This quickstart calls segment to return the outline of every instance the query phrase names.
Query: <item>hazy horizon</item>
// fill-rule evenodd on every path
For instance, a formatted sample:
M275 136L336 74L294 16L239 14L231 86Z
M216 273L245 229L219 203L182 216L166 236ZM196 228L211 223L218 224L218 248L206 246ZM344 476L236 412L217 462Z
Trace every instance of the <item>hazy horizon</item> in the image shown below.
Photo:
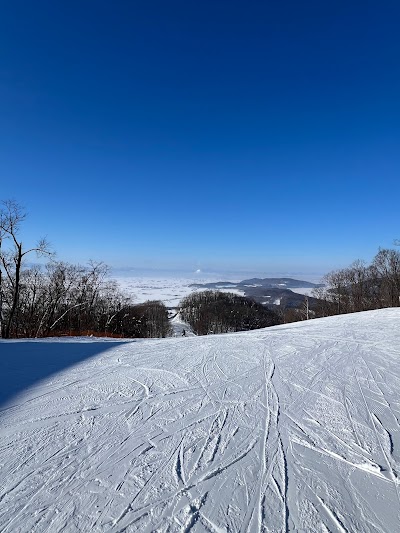
M221 281L228 281L233 280L238 281L242 281L243 279L256 277L261 278L293 278L308 281L316 279L321 279L326 272L315 272L287 271L272 271L252 269L245 270L207 269L208 268L195 270L185 269L146 268L134 267L123 267L119 268L111 267L111 277L138 277L177 278L181 277L190 279L217 278Z

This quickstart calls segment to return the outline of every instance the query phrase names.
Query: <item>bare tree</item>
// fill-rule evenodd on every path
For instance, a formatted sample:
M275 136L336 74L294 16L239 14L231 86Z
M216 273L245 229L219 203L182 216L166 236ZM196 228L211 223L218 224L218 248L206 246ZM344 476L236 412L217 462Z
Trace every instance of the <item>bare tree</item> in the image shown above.
M11 329L18 304L20 289L21 271L24 258L29 254L35 253L39 256L50 255L49 245L45 239L40 239L36 246L25 249L18 235L22 222L26 219L26 214L21 206L13 200L2 201L2 206L0 210L0 304L0 328L2 338L9 338ZM4 277L7 279L11 293L5 310L4 287Z
M399 306L400 288L400 251L389 249L380 249L378 253L373 260L372 267L376 274L377 279L379 280L381 299L381 306L386 307Z
M264 306L250 299L231 293L224 293L217 291L202 291L193 293L183 299L180 303L180 313L184 321L188 323L196 334L203 335L257 329L278 324L280 321L278 314Z
M167 308L160 302L147 302L138 306L132 305L132 296L121 292L116 281L109 279L109 267L100 262L91 261L86 266L57 262L52 259L46 266L38 265L28 267L24 262L29 253L41 256L52 256L49 246L45 239L40 240L35 246L29 247L24 245L19 235L21 227L26 217L26 213L20 205L13 200L0 202L0 338L19 337L36 337L52 335L109 335L121 337L164 337L170 334L170 327Z

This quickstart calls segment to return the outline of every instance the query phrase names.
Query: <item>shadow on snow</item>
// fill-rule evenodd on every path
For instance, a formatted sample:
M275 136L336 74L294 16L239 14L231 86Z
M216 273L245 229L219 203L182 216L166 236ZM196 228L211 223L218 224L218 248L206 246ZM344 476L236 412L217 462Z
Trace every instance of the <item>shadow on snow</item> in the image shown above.
M124 343L115 341L91 341L77 342L65 340L53 341L23 341L15 340L6 341L2 340L0 344L0 412L9 403L11 398L29 388L35 383L87 359L94 357Z

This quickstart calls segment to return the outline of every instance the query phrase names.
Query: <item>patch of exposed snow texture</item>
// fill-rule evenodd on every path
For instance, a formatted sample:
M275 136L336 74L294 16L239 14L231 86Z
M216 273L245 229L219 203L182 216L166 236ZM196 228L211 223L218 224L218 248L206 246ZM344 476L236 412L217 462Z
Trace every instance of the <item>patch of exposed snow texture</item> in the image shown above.
M3 403L0 421L0 530L5 533L39 531L89 532L154 531L225 531L390 532L398 530L400 505L399 492L400 446L400 309L388 309L290 324L246 333L129 342L64 340L0 342L0 378L7 391L17 393Z

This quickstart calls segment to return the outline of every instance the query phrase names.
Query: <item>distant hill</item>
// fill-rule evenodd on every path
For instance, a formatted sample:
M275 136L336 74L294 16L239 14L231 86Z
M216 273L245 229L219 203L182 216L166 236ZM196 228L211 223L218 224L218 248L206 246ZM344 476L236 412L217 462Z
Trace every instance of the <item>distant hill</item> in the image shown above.
M317 284L310 282L288 278L253 278L234 283L235 282L224 281L202 284L193 284L190 286L194 287L207 289L230 288L240 288L243 290L249 287L278 288L282 289L299 288L314 288L324 286L321 284Z
M240 282L239 285L243 286L252 285L256 285L261 287L276 288L314 288L323 286L323 285L296 279L288 278L252 278Z
M302 280L298 280L290 278L252 278L235 283L226 281L202 284L193 284L190 286L206 290L234 289L242 291L245 296L253 299L269 307L275 307L279 305L290 308L299 308L304 304L305 296L289 289L303 288L307 288L311 289L323 286L322 284L318 284ZM309 304L311 309L319 301L315 298L309 296Z

